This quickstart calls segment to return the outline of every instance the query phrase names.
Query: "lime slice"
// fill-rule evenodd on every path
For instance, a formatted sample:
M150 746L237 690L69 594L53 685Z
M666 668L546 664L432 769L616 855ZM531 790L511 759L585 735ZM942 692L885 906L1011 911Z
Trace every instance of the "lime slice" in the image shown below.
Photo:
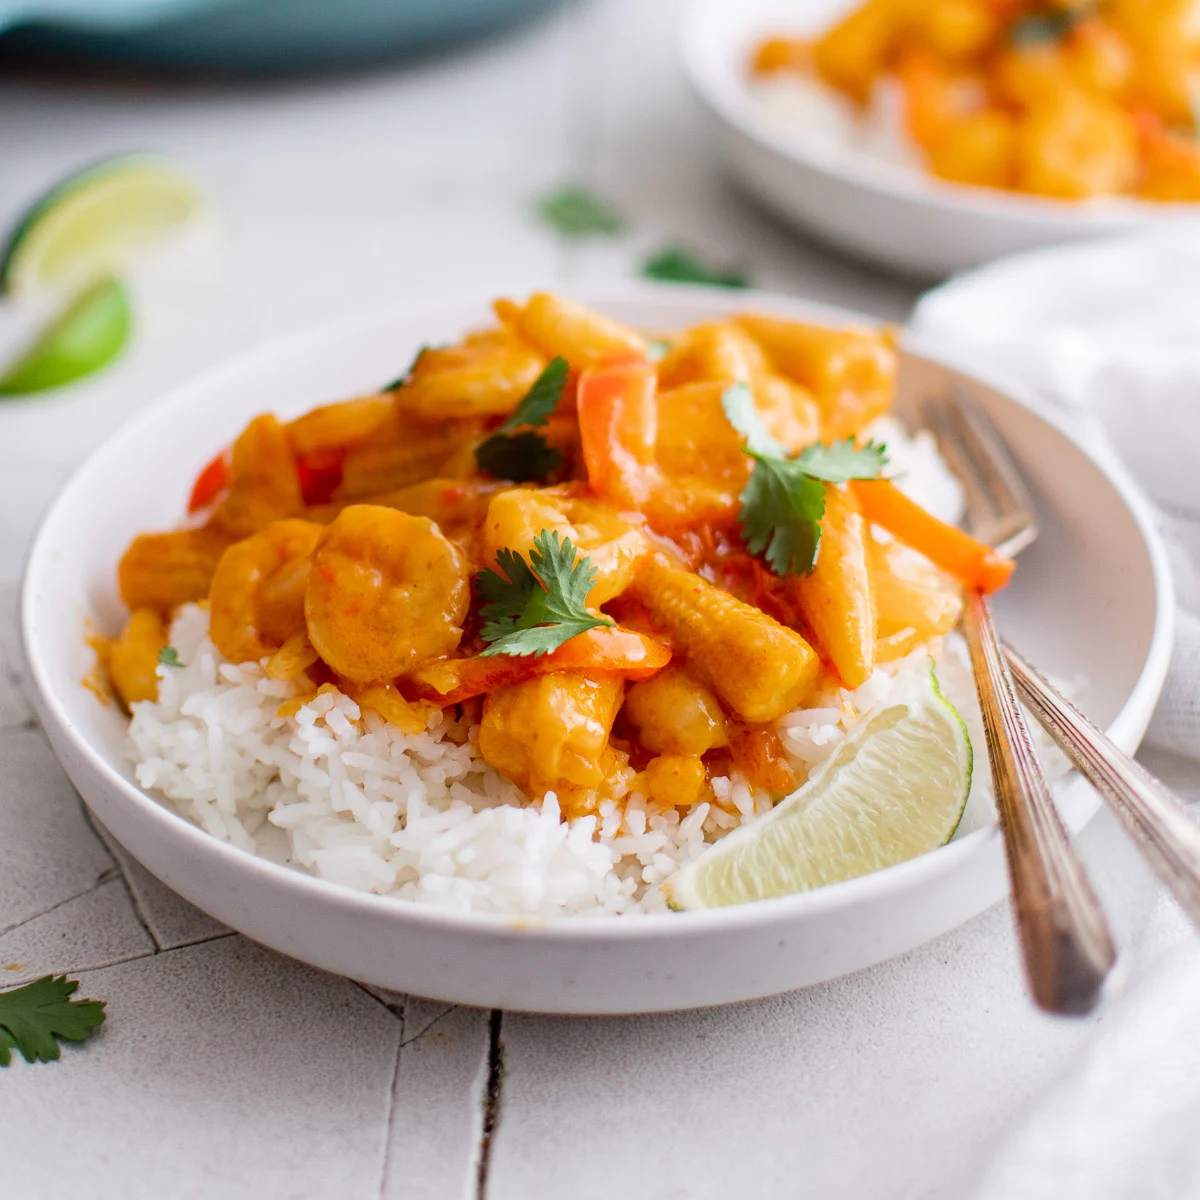
M129 155L107 160L67 178L35 203L18 224L0 259L0 292L13 293L47 285L60 285L85 281L122 266L129 257L181 227L203 206L197 186L167 160L147 155Z
M0 379L0 396L23 395L64 385L92 372L109 363L127 343L131 325L130 306L124 289L118 281L110 277L96 282L80 294L24 355Z
M911 695L868 716L803 786L761 819L730 834L679 871L663 887L673 909L709 908L792 894L860 876L910 859L946 843L960 822L969 792L972 774L972 746L962 718L940 691L931 665L915 682Z

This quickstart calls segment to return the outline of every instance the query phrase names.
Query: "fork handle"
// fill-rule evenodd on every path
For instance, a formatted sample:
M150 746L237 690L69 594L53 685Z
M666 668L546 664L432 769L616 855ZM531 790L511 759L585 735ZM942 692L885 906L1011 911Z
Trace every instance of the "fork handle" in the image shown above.
M1004 650L1017 689L1035 717L1110 805L1151 866L1196 926L1200 928L1200 827L1189 817L1180 801L1167 787L1120 749L1065 698L1026 661L1006 644Z
M1084 1014L1093 1008L1116 955L1104 915L1056 812L1005 662L987 597L971 589L964 599L963 628L970 651L988 746L995 795L1003 829L1019 936L1031 990L1038 1006L1049 1012Z

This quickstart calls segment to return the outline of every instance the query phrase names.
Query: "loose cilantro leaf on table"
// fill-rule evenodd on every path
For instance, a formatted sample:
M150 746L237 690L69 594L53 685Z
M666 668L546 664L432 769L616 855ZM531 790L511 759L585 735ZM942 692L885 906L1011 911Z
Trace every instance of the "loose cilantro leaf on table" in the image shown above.
M680 246L667 246L643 262L640 273L645 277L666 282L691 283L731 288L744 288L749 285L747 275L738 269L709 267L690 251Z
M555 357L543 370L507 420L474 449L477 465L496 477L521 482L544 478L562 462L561 454L535 429L545 425L561 399L568 375L568 362L561 357Z
M23 987L0 993L0 1067L11 1063L11 1050L17 1049L28 1063L53 1061L60 1057L59 1041L83 1042L105 1018L104 1003L90 1000L79 1001L70 999L80 984L63 976L46 976Z
M615 236L624 230L624 219L612 206L585 187L577 185L568 185L546 195L538 201L537 211L542 221L564 237L581 239L593 236Z
M186 666L179 658L177 650L173 647L168 645L162 648L159 652L157 658L158 662L166 666L176 668L182 668Z
M721 401L728 421L745 439L744 452L756 461L749 480L741 495L739 518L743 543L751 553L764 558L775 575L810 574L816 564L821 536L820 522L825 513L825 484L878 477L887 460L884 446L872 442L857 448L852 439L809 446L793 459L765 428L754 406L752 394L746 384L736 384L725 390Z
M490 569L477 574L477 592L485 602L480 611L484 621L482 636L489 644L481 655L541 656L589 629L615 624L610 618L591 614L586 607L587 596L595 581L596 572L587 556L576 559L576 550L569 538L560 538L559 532L542 530L535 539L529 562L508 547L498 552L497 561L503 575Z

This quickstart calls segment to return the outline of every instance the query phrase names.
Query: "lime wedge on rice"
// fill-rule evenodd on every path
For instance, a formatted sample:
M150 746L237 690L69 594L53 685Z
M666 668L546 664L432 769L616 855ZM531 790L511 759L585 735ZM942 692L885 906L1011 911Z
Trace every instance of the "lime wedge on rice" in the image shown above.
M970 791L973 755L967 729L958 712L940 692L932 665L914 681L912 694L869 715L797 791L756 822L730 833L663 884L671 907L682 910L717 907L792 894L857 877L910 859L946 843L959 824Z
M117 280L110 277L96 282L83 291L34 343L0 378L0 396L17 396L42 391L69 383L100 368L115 358L127 342L131 326L130 307L125 290Z
M89 281L124 265L131 256L180 229L204 206L196 185L167 160L153 155L124 155L98 163L65 179L35 203L20 221L5 248L0 263L0 292L15 293L47 286L60 286Z

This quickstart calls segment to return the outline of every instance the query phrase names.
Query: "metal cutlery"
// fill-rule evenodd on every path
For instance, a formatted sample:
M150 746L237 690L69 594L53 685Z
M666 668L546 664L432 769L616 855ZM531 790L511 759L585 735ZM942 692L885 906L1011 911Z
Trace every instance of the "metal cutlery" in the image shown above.
M1040 766L986 596L974 589L965 595L962 628L969 647L986 736L995 795L1003 831L1019 935L1031 992L1040 1008L1056 1013L1083 1014L1093 1009L1116 954L1104 915L1052 802L1049 785ZM1029 545L1038 536L1032 506L1020 475L985 416L965 397L930 403L927 414L942 451L961 481L966 495L968 524L973 535L1009 556Z

